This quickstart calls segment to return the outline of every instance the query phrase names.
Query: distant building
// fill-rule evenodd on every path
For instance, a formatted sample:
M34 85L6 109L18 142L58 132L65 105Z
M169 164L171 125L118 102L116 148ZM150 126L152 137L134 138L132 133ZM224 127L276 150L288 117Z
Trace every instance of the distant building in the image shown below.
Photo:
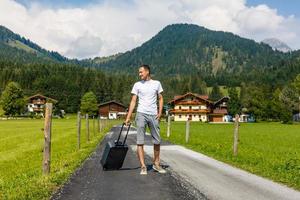
M293 114L293 121L298 121L299 123L300 119L300 113L295 113L297 114Z
M255 118L251 115L243 113L239 115L239 122L255 122ZM235 121L235 118L233 118L233 121Z
M227 103L230 97L224 97L215 102L209 100L207 95L200 95L192 93L188 93L179 96L175 96L173 100L168 103L173 109L169 110L169 113L174 117L174 121L185 121L189 120L193 121L212 122L228 122L227 117L226 117L228 113L227 108Z
M57 100L45 96L40 94L37 94L27 98L28 101L27 106L27 111L31 113L42 114L43 114L45 106L46 103L48 102L57 103Z
M120 103L116 101L112 100L113 101L106 102L98 105L99 111L100 112L98 112L101 118L113 119L117 119L125 117L127 113L127 107Z
M211 122L228 122L227 117L228 112L227 107L227 103L229 99L229 97L222 97L222 98L211 104L210 103L210 107L209 120Z

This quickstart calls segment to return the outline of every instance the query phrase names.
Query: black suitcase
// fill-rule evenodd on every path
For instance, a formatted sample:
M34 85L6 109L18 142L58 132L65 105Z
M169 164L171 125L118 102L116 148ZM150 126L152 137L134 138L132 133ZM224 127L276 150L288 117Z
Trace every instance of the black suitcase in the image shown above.
M116 170L121 168L125 159L128 150L128 146L125 144L131 124L128 126L125 138L124 138L123 142L120 142L120 139L125 123L123 123L117 140L113 142L114 141L110 141L107 143L102 156L101 163L103 167L103 170Z

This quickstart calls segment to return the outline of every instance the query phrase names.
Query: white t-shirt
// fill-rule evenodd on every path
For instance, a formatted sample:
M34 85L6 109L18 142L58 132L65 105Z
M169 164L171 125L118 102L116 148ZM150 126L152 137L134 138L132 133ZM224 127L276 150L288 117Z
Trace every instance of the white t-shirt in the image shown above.
M138 97L138 103L137 112L153 115L157 115L157 95L164 91L163 90L163 89L160 82L159 81L150 79L151 80L146 81L142 80L138 82L135 83L132 89L131 93L137 95Z

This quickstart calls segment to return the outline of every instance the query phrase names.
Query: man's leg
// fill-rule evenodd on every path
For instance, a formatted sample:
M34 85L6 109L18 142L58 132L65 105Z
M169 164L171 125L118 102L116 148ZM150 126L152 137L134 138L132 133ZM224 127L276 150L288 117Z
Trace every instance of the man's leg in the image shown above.
M140 113L137 113L136 119L137 133L137 153L139 161L141 165L141 175L145 175L147 174L147 170L144 159L144 137L146 129L146 121L144 115Z
M141 166L142 167L146 167L144 159L144 151L143 146L145 145L138 144L137 147L137 152L138 156Z
M161 165L160 164L160 144L154 144L154 154L153 163L157 166Z
M152 116L148 116L148 123L150 130L152 138L152 141L154 145L154 149L153 164L153 169L158 172L161 173L166 173L166 169L165 171L160 165L160 144L161 140L160 133L159 121L155 118L157 117L153 115Z

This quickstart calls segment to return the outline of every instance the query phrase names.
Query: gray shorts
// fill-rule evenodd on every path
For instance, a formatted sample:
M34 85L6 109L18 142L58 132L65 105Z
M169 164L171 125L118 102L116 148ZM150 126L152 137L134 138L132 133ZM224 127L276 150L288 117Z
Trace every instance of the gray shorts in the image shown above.
M156 118L156 115L151 115L138 112L137 111L136 117L137 135L137 144L144 144L144 139L146 131L146 127L148 124L152 138L152 142L155 144L160 144L161 139L160 135L160 131L159 122Z

